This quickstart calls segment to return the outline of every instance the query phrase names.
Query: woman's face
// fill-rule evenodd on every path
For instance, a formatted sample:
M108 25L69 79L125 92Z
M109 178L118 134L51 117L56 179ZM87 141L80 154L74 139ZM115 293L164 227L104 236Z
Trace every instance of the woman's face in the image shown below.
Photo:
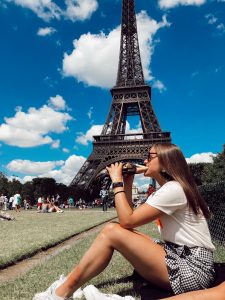
M156 150L155 150L153 146L149 151L147 160L146 158L144 162L144 163L148 168L148 169L144 174L144 176L149 177L150 177L154 178L158 176L161 170L161 169L158 157Z

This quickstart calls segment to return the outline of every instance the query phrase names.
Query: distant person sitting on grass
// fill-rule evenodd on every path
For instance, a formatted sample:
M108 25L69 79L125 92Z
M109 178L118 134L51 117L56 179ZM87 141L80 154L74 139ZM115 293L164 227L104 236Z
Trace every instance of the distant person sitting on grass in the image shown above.
M46 198L45 197L42 201L41 209L39 210L38 211L38 212L47 213L48 213L49 207L49 203L48 203Z
M48 196L47 199L44 199L42 204L42 208L41 210L37 210L38 213L54 213L52 212L61 213L65 212L52 202Z
M54 212L58 213L62 213L65 212L51 201L49 203L48 211L49 213Z
M111 164L107 169L113 184L115 203L119 223L108 223L99 234L89 249L78 264L67 277L61 278L50 286L46 292L35 295L34 300L42 300L67 299L84 284L104 270L109 263L115 250L121 253L132 265L139 274L148 281L163 289L171 291L175 294L181 294L191 291L203 290L211 287L214 281L215 273L214 269L213 252L215 248L212 242L206 219L210 216L208 207L200 195L184 156L178 146L168 143L154 144L150 149L144 162L146 166L138 167L136 173L144 173L144 177L150 177L156 180L160 186L158 190L150 195L145 203L133 210L132 201L132 188L134 175L128 175L122 176L122 163ZM152 239L149 235L138 232L135 228L153 221L160 218L161 232L161 241ZM199 297L190 299L220 300L224 299L223 289L218 286L213 292L215 297L207 298L208 289L204 298ZM176 299L186 299L184 294Z

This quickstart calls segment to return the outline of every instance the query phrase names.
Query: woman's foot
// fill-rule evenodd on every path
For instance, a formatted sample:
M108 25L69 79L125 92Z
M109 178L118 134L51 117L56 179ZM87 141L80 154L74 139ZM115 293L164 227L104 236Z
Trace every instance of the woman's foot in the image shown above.
M55 290L66 280L66 277L63 275L61 275L60 278L53 283L51 285L46 291L41 293L35 294L35 297L34 295L33 300L65 300L65 298L60 297L55 294ZM70 298L66 298L69 299L73 299L72 297Z

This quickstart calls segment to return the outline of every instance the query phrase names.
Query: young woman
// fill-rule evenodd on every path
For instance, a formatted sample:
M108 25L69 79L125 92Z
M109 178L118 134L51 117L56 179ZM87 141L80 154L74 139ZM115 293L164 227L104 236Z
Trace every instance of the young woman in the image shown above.
M119 251L132 265L142 277L164 289L171 290L176 294L210 287L214 279L213 256L214 247L212 243L206 220L210 215L207 206L199 194L185 159L180 149L175 145L168 143L156 144L149 150L148 157L145 161L146 167L138 168L137 173L144 173L144 176L154 178L161 187L147 199L146 203L134 210L132 204L132 192L133 174L122 178L122 163L111 164L107 169L112 180L116 207L119 223L110 223L105 226L79 263L66 278L53 283L47 291L35 296L34 300L49 299L67 299L76 290L89 280L103 271L109 263L115 249ZM162 241L155 241L148 236L135 230L138 226L157 220L161 227Z

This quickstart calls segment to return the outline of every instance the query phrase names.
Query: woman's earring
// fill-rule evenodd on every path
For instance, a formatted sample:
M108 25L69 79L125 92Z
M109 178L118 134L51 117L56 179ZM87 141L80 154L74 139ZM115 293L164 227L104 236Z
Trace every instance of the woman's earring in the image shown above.
M173 178L166 172L167 171L163 169L163 170L160 171L161 176L168 181L173 180Z

